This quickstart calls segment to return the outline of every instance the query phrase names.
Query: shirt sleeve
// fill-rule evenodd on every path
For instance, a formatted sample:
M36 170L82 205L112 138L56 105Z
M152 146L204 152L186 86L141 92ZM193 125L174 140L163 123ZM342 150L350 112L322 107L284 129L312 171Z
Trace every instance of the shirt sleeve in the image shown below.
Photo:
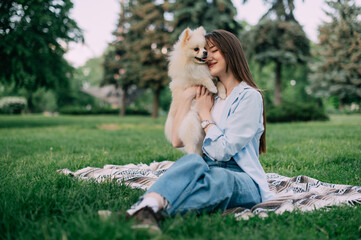
M238 97L227 111L228 116L224 125L226 128L222 129L215 125L210 126L205 137L203 144L203 152L209 157L214 160L221 161L228 161L236 154L242 150L256 135L259 131L263 131L263 119L262 115L263 111L262 95L256 90L247 91Z

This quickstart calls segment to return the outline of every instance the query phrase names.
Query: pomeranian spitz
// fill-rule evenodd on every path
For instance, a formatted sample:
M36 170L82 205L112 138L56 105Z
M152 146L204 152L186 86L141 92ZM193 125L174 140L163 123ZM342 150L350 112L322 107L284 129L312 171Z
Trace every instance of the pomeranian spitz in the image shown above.
M211 93L217 93L223 100L226 96L226 92L224 86L218 81L216 86L206 63L207 54L206 47L205 31L203 27L200 27L194 30L188 28L183 31L169 55L169 68L168 73L171 78L170 87L172 94L172 101L165 126L165 134L170 143L172 139L172 128L174 116L182 102L182 95L185 89L192 86L201 85L205 86ZM184 145L184 150L188 153L202 154L202 145L204 137L204 131L201 126L200 119L197 112L197 105L195 100L193 100L190 110L182 122L179 128L178 134Z

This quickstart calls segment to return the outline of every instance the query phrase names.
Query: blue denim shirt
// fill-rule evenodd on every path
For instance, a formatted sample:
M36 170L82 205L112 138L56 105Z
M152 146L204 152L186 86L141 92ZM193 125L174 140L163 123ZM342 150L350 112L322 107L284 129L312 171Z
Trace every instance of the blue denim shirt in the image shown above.
M263 103L262 97L259 91L251 87L242 81L238 86L235 87L229 96L223 111L221 119L219 124L210 126L205 137L203 144L203 151L210 159L218 161L228 161L233 157L237 164L259 185L262 201L266 201L274 197L273 193L269 189L265 173L259 161L259 144L260 138L264 130L263 121Z

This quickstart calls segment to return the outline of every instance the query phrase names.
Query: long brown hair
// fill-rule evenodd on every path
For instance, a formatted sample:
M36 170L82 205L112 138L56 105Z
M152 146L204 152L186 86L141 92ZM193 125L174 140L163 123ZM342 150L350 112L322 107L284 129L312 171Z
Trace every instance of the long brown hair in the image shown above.
M238 38L233 34L227 31L223 30L215 30L205 35L206 40L214 45L218 48L225 59L226 63L226 73L230 69L236 79L240 82L244 81L250 86L262 92L258 87L254 81L252 76L241 44ZM263 119L264 131L260 139L259 153L266 153L266 119L265 115L264 100L263 103ZM262 98L263 101L263 95Z

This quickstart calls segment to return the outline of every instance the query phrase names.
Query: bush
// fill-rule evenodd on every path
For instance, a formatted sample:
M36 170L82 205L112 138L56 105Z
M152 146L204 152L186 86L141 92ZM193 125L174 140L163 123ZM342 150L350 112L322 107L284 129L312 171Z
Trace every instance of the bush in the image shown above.
M92 107L74 106L68 106L60 109L59 112L60 114L77 115L84 115L111 114L115 115L119 114L120 110L121 109L107 108ZM129 115L150 115L150 114L147 110L141 109L130 108L126 109L126 114Z
M52 112L56 111L58 107L57 104L57 99L55 93L51 90L47 90L43 88L39 88L32 96L32 100L33 106L32 110L35 112L43 112L45 111Z
M325 113L324 109L319 107L313 103L284 103L279 106L270 107L272 108L266 110L266 116L267 122L283 122L304 121L323 120L328 120L328 116Z
M23 110L24 112L27 105L27 102L25 98L23 97L5 97L1 99L0 100L0 113L9 114L20 114Z
M127 108L126 111L126 115L141 115L148 116L152 114L147 110L145 109L133 108Z

